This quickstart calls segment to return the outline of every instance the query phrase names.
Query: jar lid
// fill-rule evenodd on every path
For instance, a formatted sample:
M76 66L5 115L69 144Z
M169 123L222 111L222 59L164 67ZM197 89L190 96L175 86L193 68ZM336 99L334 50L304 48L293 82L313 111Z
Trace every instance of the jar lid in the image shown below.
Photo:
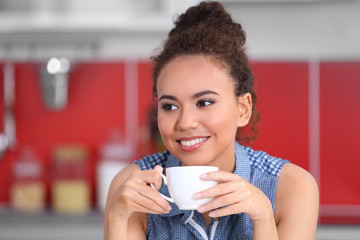
M128 161L131 156L132 149L130 145L122 144L105 144L101 149L101 154L102 158L107 159L119 160Z
M87 159L89 155L88 149L84 146L80 145L61 145L63 146L58 146L54 148L53 153L53 157L55 161L60 162L74 162L83 161Z
M33 162L19 162L15 164L14 168L14 172L15 176L20 177L25 177L23 178L30 177L40 177L42 174L42 168L40 164Z
M36 156L32 148L31 148L27 146L21 149L19 157L17 162L15 163L13 168L15 176L20 177L38 177L42 175L42 173L43 169Z

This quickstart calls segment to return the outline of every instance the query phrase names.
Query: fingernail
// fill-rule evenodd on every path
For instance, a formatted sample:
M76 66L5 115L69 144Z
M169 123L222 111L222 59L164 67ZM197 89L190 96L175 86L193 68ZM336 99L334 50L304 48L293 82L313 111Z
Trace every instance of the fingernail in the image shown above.
M208 174L204 173L206 174L202 174L201 177L201 179L207 179L208 178Z
M172 209L170 205L167 207L168 212L169 210L169 213Z
M195 196L196 199L200 199L202 196L202 194L200 193L196 193Z
M201 213L205 211L205 207L204 206L200 206L198 209L199 212Z
M215 213L214 212L210 212L209 215L211 217L215 217Z

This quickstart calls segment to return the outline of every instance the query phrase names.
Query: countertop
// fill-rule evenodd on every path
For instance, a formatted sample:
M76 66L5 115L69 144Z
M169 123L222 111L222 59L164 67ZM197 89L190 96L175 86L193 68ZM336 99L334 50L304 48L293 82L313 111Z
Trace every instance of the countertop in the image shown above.
M51 212L47 212L35 215L29 215L11 212L9 211L0 211L0 240L86 240L99 240L103 239L103 213L95 211L82 215L61 215Z
M36 215L29 215L17 213L7 210L6 211L0 210L0 240L103 240L103 213L99 211L93 211L84 215L59 215L52 212L47 212ZM350 225L319 225L317 231L316 240L360 240L360 226Z

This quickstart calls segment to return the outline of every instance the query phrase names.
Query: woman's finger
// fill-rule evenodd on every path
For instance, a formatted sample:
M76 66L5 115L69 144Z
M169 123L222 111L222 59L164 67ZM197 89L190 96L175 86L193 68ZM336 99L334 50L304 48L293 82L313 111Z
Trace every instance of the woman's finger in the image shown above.
M241 181L231 182L221 183L208 189L202 191L195 194L195 197L198 199L207 198L211 198L223 195L237 191L241 191L245 188L247 184L248 183L243 180L239 180Z
M166 207L164 208L157 203L157 202L152 199L145 196L141 194L136 195L138 196L133 196L135 197L133 202L134 202L139 209L140 210L147 213L162 214L167 213L171 210Z
M162 184L162 178L158 171L156 170L142 170L144 171L139 171L133 174L133 178L137 184L146 184L144 185L152 184L154 185L156 189L160 189L160 188Z
M230 215L232 214L245 212L245 208L241 202L235 204L229 205L225 207L214 210L209 213L209 216L213 218L218 217L220 217Z
M131 209L131 212L151 213L154 214L162 214L167 213L161 208L157 208L159 209L154 208L152 209L145 206L147 205L143 205L143 200L139 200L141 201L132 202L127 204L127 207ZM141 195L140 197L139 195L137 199L141 199Z
M205 181L216 181L220 183L223 182L227 182L237 180L245 180L239 176L235 174L223 171L213 171L201 175L201 179Z
M155 170L160 173L163 173L163 169L160 165L156 165L154 169Z
M133 190L135 190L144 197L150 199L165 211L169 210L169 206L171 210L171 208L169 202L163 198L160 194L160 192L152 188L152 187L147 186L145 187L137 187ZM149 206L151 205L147 205L145 206Z
M223 195L215 198L209 202L199 206L198 211L201 212L205 212L229 205L235 204L236 203L242 201L243 197L238 193L228 193L230 194Z

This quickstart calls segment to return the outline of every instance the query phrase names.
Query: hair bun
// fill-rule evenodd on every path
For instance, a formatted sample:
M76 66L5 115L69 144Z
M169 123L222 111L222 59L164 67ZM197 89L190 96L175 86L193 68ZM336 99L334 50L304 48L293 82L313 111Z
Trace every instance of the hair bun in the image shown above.
M219 31L232 36L239 40L240 40L242 46L245 42L245 34L240 24L234 22L231 17L220 3L216 2L201 2L199 5L191 7L184 13L180 15L175 23L175 27L169 33L169 37L178 34L185 32L193 28L199 27L201 25L205 26L210 31L214 30Z

